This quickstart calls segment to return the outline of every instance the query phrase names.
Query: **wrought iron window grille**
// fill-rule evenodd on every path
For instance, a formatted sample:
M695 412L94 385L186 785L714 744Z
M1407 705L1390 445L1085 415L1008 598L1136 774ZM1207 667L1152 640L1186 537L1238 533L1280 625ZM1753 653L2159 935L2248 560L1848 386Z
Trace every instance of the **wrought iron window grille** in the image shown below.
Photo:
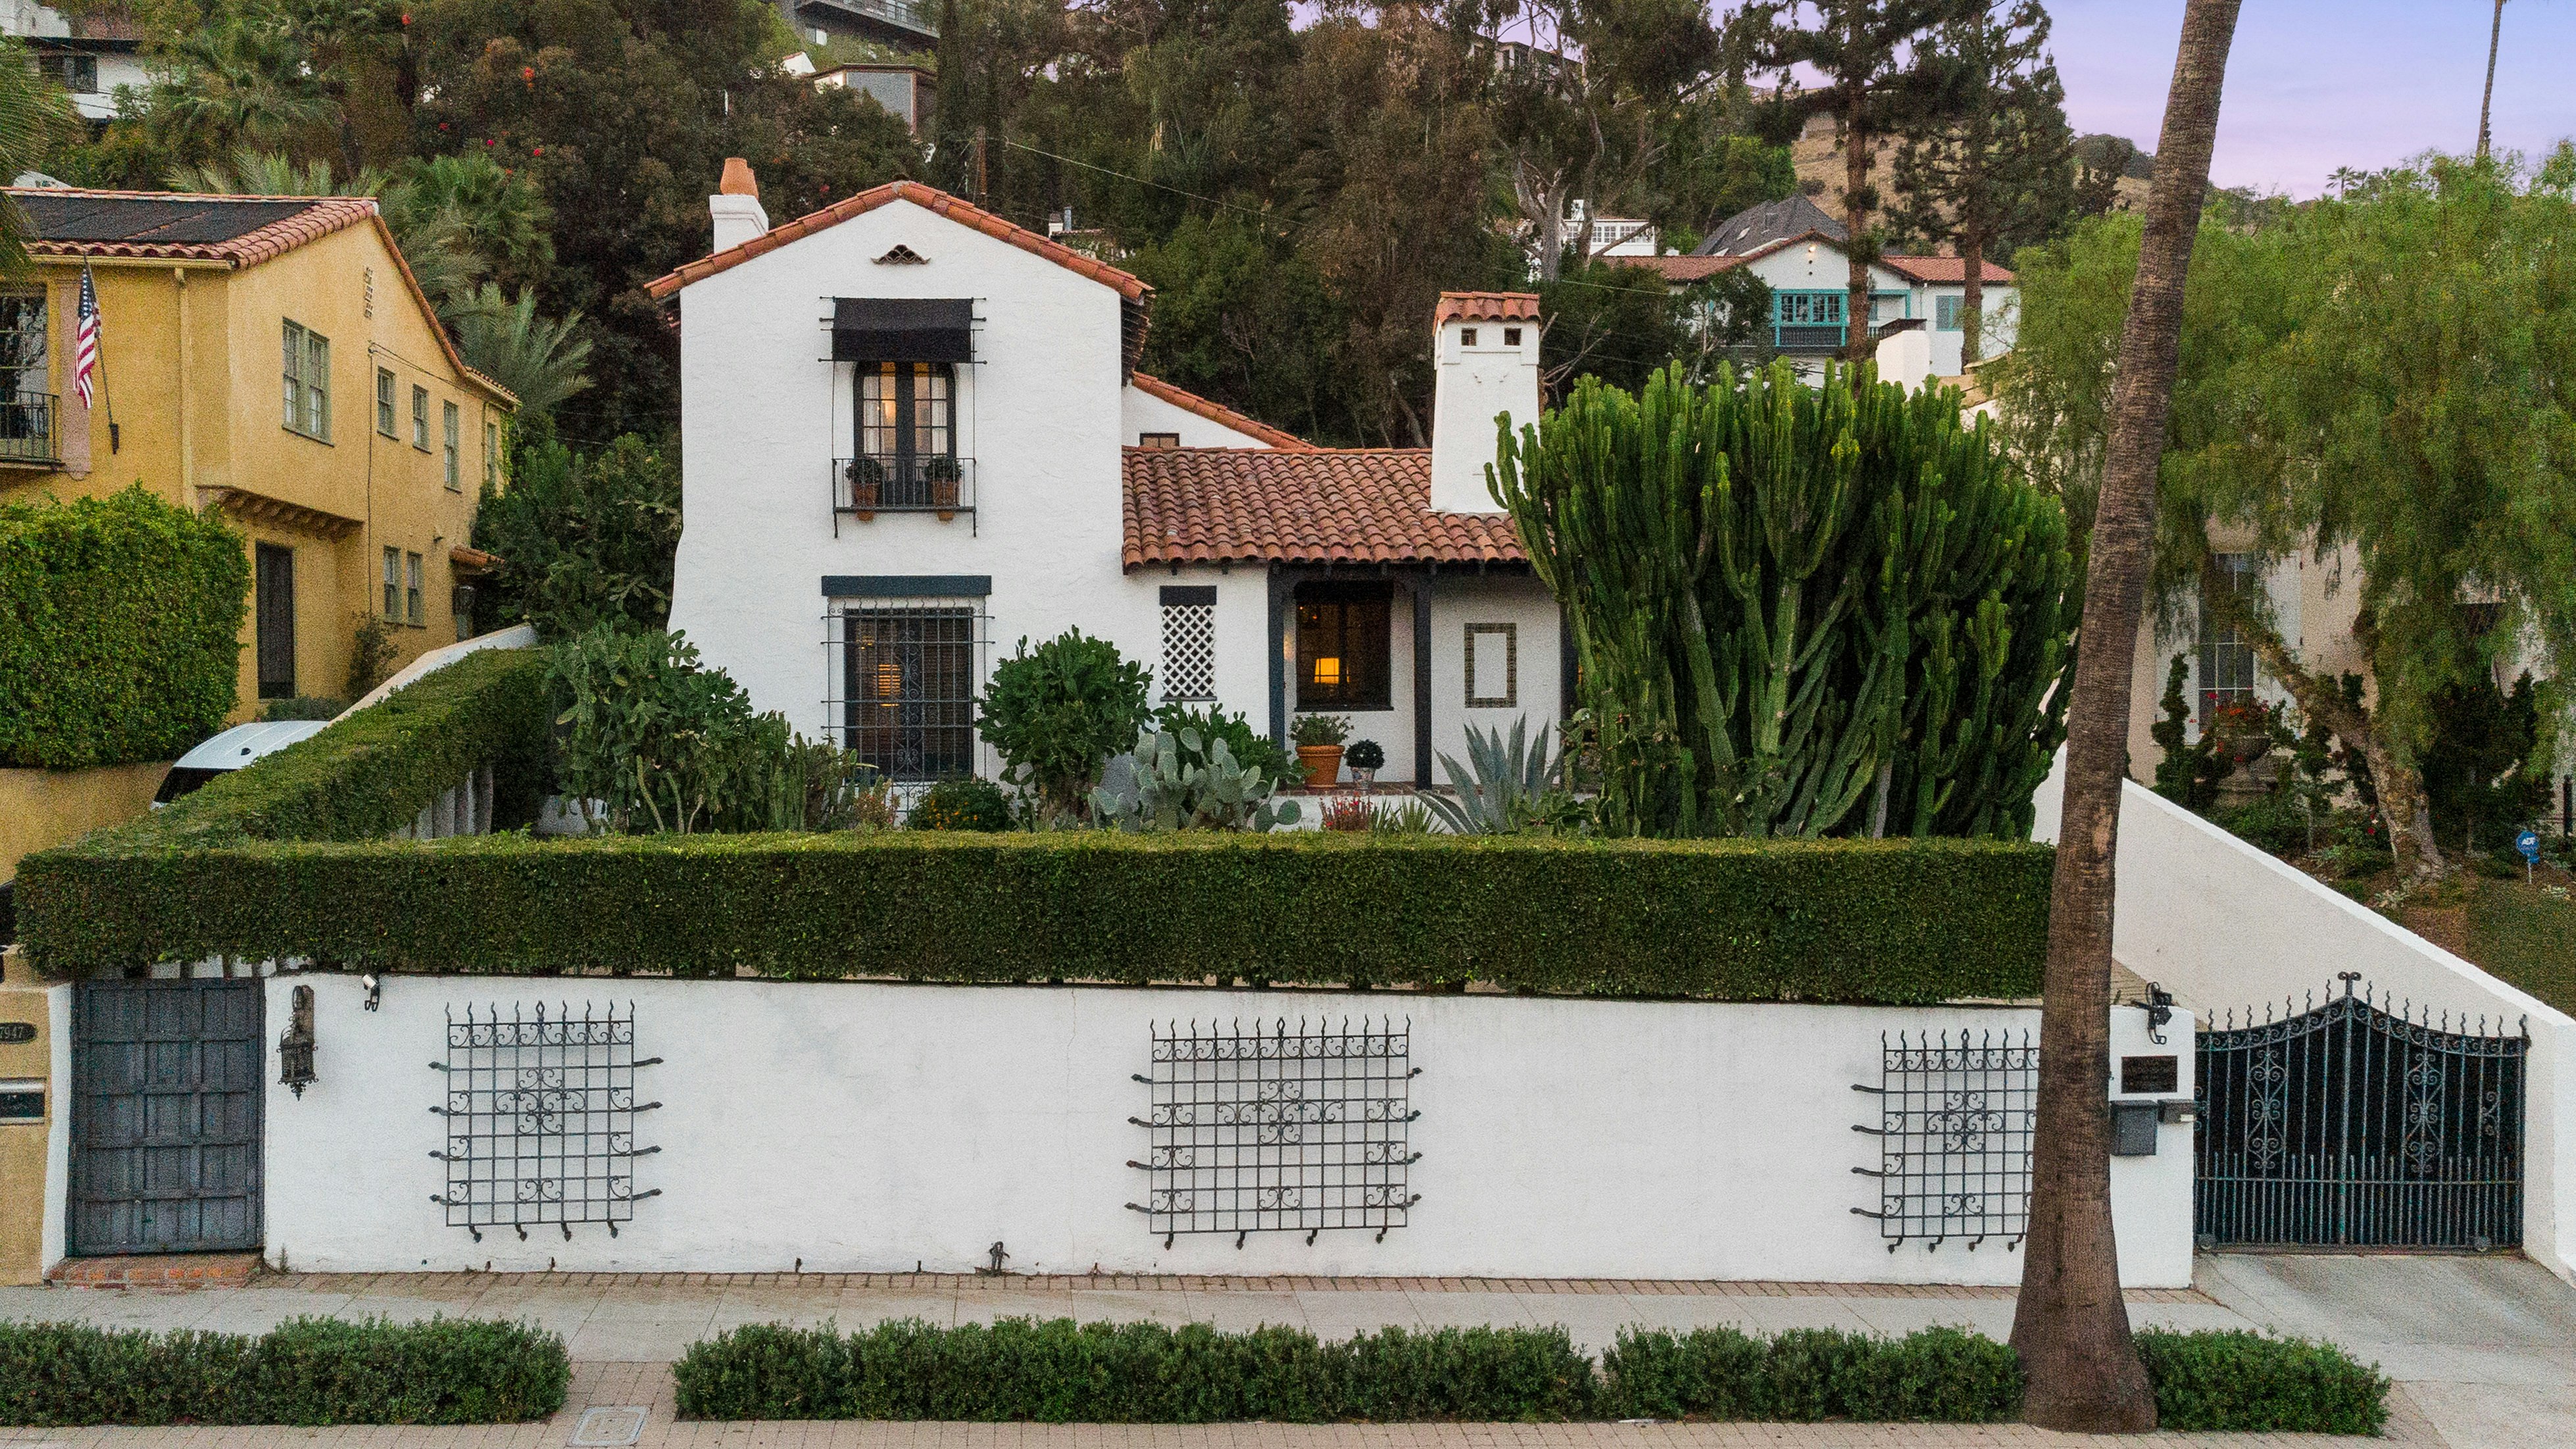
M1881 1165L1851 1169L1881 1182L1878 1209L1854 1208L1852 1213L1877 1220L1891 1254L1907 1241L1923 1241L1928 1252L1950 1239L1965 1237L1972 1252L1989 1237L2007 1237L2006 1252L2017 1250L2027 1232L2038 1051L2030 1030L1995 1032L1883 1037L1880 1085L1855 1084L1853 1090L1880 1098L1879 1125L1855 1124L1854 1130L1880 1139Z
M962 598L834 598L823 618L825 646L830 662L824 706L829 734L899 787L976 773L975 697L984 675L988 641L983 600Z
M1171 1247L1179 1234L1233 1233L1240 1249L1252 1231L1303 1231L1310 1246L1324 1229L1376 1229L1376 1242L1405 1223L1420 1195L1409 1190L1409 1168L1421 1155L1409 1149L1409 1129L1420 1113L1409 1106L1409 1081L1422 1070L1410 1063L1409 1023L1299 1021L1293 1031L1283 1017L1267 1027L1170 1022L1150 1027L1152 1073L1133 1076L1149 1090L1150 1115L1128 1120L1149 1133L1148 1158L1126 1164L1149 1175L1146 1202L1128 1202Z
M2376 1246L2486 1250L2521 1242L2529 1020L2460 1016L2357 988L2359 972L2345 972L2324 992L2264 1009L2216 1016L2198 1037L2195 1115L2195 1235L2209 1245Z
M497 1004L480 1016L469 1003L464 1020L447 1014L446 1059L428 1065L446 1076L445 1104L428 1109L446 1121L446 1148L428 1154L446 1164L446 1191L431 1198L446 1208L449 1226L466 1226L477 1243L485 1226L511 1226L524 1242L530 1225L555 1224L568 1242L575 1223L601 1223L614 1238L639 1201L661 1194L659 1189L635 1190L634 1161L662 1149L634 1145L634 1117L663 1104L635 1101L635 1072L663 1060L635 1057L635 1016L632 1002L603 1008L587 1003L577 1019L564 1004L551 1017L541 1002L529 1013L514 1002L505 1017Z

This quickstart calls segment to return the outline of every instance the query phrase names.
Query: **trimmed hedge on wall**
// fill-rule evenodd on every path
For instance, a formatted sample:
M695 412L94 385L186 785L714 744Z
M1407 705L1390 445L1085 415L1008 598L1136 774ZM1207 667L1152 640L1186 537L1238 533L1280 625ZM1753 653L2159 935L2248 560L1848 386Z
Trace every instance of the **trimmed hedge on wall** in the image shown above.
M415 845L250 844L186 851L148 824L28 859L19 879L20 934L38 968L60 976L213 953L305 957L353 969L427 972L757 974L780 979L879 977L962 982L1089 981L1457 985L1471 979L1522 992L1763 1001L1898 1003L2036 996L2044 957L2051 856L2046 847L1990 842L1598 842L1526 837L945 832L558 839L497 836Z
M91 1425L392 1424L456 1425L518 1422L546 1418L563 1406L570 1362L562 1337L524 1324L441 1318L410 1324L305 1317L258 1336L190 1331L155 1332L53 1323L0 1323L0 1424L39 1427Z
M514 824L534 819L544 786L551 713L544 658L539 651L487 649L463 657L293 746L210 782L168 807L92 837L65 852L132 860L260 841L377 841L415 820L421 810L488 760L495 766L495 819Z
M195 513L147 494L139 484L108 497L0 505L0 767L78 768L172 758L219 729L236 702L241 631L251 582L244 541L216 515Z
M1929 1328L1897 1339L1825 1329L1792 1329L1766 1339L1725 1327L1686 1332L1623 1328L1597 1367L1560 1328L1389 1329L1327 1344L1305 1330L1273 1326L1229 1334L1207 1326L1011 1320L946 1328L906 1319L852 1332L752 1324L694 1344L674 1369L679 1415L699 1420L832 1419L1129 1423L1654 1420L2000 1423L2019 1414L2024 1380L2010 1346L1955 1328ZM2138 1336L2166 1430L2375 1433L2385 1421L2388 1380L2331 1346L2238 1333L2147 1333Z

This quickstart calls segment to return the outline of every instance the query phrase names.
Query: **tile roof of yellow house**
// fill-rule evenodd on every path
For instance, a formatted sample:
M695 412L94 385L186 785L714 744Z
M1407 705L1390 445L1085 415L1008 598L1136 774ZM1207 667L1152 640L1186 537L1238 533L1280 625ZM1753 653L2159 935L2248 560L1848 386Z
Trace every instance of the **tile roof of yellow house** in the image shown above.
M45 188L8 191L31 223L30 273L0 282L0 501L107 494L135 484L184 507L219 508L247 535L256 586L245 629L238 719L256 716L264 699L343 694L358 626L377 621L391 637L391 668L465 633L473 581L495 561L469 547L479 489L501 478L511 394L465 364L401 256L372 198L240 197ZM93 275L101 325L88 402L77 385L81 277Z

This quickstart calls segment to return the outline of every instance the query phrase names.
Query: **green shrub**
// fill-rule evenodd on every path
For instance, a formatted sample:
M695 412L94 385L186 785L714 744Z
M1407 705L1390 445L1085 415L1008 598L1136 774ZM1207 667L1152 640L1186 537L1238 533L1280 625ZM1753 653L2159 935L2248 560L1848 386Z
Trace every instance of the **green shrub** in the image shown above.
M1075 979L1139 984L1216 978L1294 984L1456 984L1473 979L1521 992L1760 1001L1908 1003L2036 996L2044 953L2051 857L2046 847L1994 842L1595 841L1554 838L1207 832L967 832L539 839L513 835L359 845L246 843L239 821L221 849L174 849L202 838L154 820L28 858L17 880L21 940L41 970L72 975L215 953L307 957L351 969L516 973L582 972L999 982ZM266 761L200 792L220 805L257 789ZM287 763L349 723L274 758Z
M416 1324L299 1317L259 1337L182 1330L167 1333L104 1329L78 1324L0 1324L0 1424L47 1427L99 1424L470 1424L519 1422L547 1417L562 1406L569 1380L569 1360L561 1337L524 1324L438 1318Z
M1303 774L1292 753L1266 733L1255 729L1242 714L1228 712L1215 703L1199 709L1177 702L1167 702L1155 714L1153 724L1157 731L1178 736L1185 730L1196 731L1203 743L1201 750L1184 752L1185 764L1205 765L1215 742L1222 739L1236 764L1260 770L1269 783L1294 786L1303 783Z
M1450 1329L1421 1334L1392 1329L1329 1345L1300 1329L1268 1326L1248 1333L1221 1333L1206 1325L1113 1324L1009 1319L945 1328L905 1319L843 1335L833 1328L743 1327L695 1344L674 1368L679 1413L690 1419L852 1419L1127 1423L1326 1422L1341 1419L1561 1420L1578 1417L1590 1408L1593 1369L1560 1329Z
M1932 1327L1896 1340L1829 1329L1789 1330L1766 1342L1730 1327L1679 1332L1624 1329L1603 1358L1605 1416L1720 1420L1993 1422L2012 1418L2020 1403L2022 1376L2010 1347L1958 1329Z
M1622 1328L1603 1357L1605 1415L1622 1418L1749 1420L1761 1418L1768 1401L1765 1373L1767 1344L1730 1326L1679 1332Z
M194 513L147 494L139 484L109 497L0 505L0 766L68 769L172 758L219 729L236 702L241 629L251 580L243 540L214 513Z
M2336 1346L2299 1339L2272 1338L2249 1332L2141 1330L2134 1339L2156 1393L2160 1428L2173 1432L2300 1432L2376 1436L2386 1424L2389 1381L2375 1366L2364 1366Z
M261 719L268 722L287 721L328 721L346 709L346 703L338 698L311 696L299 696L293 698L268 700L262 706Z
M511 425L512 460L506 488L484 487L476 516L472 543L504 560L498 572L475 598L478 626L487 629L525 620L548 642L575 635L606 621L651 631L665 626L681 529L681 486L677 452L634 434L620 435L599 452L575 454L558 439L550 422L533 410L523 410Z
M482 650L429 674L365 710L239 771L228 772L165 808L89 837L80 848L125 861L139 873L177 865L183 852L258 841L376 841L412 822L423 808L486 762L495 768L496 818L506 824L534 819L544 782L547 718L543 657L532 650Z
M906 817L909 828L926 830L1001 832L1014 828L1010 803L998 784L976 777L957 777L936 781Z
M1042 811L1059 820L1079 820L1107 758L1130 747L1151 714L1146 703L1150 676L1143 666L1124 659L1114 644L1073 629L1032 649L1024 636L1012 657L998 664L977 709L977 729L996 748L1005 763L1004 780L1030 790Z

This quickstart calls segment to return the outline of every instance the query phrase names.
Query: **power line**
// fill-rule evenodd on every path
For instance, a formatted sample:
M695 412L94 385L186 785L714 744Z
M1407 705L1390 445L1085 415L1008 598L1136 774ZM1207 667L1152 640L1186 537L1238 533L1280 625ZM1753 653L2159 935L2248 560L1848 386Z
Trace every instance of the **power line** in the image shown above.
M1242 206L1092 163L1054 153L1005 137L1002 142L1007 146L1058 161L1217 206L1239 211L1268 220L1276 220L1268 211Z

